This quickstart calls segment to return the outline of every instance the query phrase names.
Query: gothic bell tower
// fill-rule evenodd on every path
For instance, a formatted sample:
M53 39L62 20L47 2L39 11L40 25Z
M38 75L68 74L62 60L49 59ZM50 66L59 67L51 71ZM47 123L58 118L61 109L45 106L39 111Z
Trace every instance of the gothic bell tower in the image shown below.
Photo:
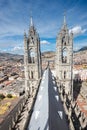
M72 81L72 68L73 52L73 35L71 32L69 35L69 31L67 27L66 21L66 17L64 15L64 22L62 27L58 35L57 34L56 47L56 55L55 64L56 76L57 80L61 85L65 86L65 90L67 94L69 92L71 91Z
M37 84L37 81L41 78L42 72L41 62L41 58L40 43L40 39L38 33L37 33L33 23L32 16L30 19L30 25L28 35L28 37L25 32L24 34L24 58L25 74L25 92L29 94L31 94L34 88L36 88Z

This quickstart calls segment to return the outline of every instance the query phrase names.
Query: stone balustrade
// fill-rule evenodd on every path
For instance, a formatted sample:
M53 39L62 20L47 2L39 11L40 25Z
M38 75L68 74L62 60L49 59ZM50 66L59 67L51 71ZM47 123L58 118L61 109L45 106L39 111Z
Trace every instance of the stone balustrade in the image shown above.
M18 118L19 118L21 113L23 113L21 112L25 110L24 109L27 103L28 99L28 98L31 99L29 97L23 96L18 102L13 109L8 115L7 117L6 115L6 117L0 125L0 130L12 130L15 126L17 124ZM34 97L36 94L32 95L31 94L32 101L31 105L32 103L31 108L25 108L28 110L29 109L30 110L33 106L33 104L32 104L35 99L35 97ZM27 125L27 123L26 123L29 117L27 116L30 114L26 113L28 114L24 116L26 116L25 126L22 126L25 128ZM39 89L41 79L39 80L38 81L37 86L38 86L36 91L35 89L35 93L37 93L38 87Z
M71 96L72 95L64 93L64 88L60 86L59 83L57 84L58 86L59 84L58 89L60 96L61 100L62 100L65 112L68 117L68 121L70 129L73 130L86 130L87 128L87 118L83 112L82 113L76 101L72 101Z
M8 130L11 130L13 126L14 126L17 121L19 114L20 116L20 112L21 112L26 101L24 97L23 98L19 100L19 101L14 108L3 121L0 125L0 130L6 130L4 129Z

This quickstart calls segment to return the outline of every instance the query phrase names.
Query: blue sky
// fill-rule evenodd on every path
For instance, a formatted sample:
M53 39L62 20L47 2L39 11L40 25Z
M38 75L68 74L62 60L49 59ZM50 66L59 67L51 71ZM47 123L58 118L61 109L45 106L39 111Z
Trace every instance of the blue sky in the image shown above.
M66 18L68 27L70 31L72 30L74 34L74 50L76 50L84 46L87 46L87 1L85 0L0 0L0 52L8 52L12 53L23 54L23 37L24 31L25 29L28 34L30 18L30 13L32 9L32 12L34 24L39 34L41 41L41 50L44 51L55 51L56 45L56 37L62 26L63 22L63 15L65 10L66 12Z

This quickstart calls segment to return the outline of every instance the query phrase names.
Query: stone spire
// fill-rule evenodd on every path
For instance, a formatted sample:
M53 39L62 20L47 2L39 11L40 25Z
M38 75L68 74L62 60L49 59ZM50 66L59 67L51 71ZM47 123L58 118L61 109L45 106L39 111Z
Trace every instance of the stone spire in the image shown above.
M66 13L64 13L64 25L66 25Z
M30 18L29 31L29 35L31 35L35 33L35 29L33 21L33 18L31 14Z
M31 15L30 20L30 26L31 26L35 25L33 23L33 19Z
M67 29L66 17L66 12L64 12L64 17L62 29L67 31L68 27Z
M24 38L26 38L26 31L24 29Z

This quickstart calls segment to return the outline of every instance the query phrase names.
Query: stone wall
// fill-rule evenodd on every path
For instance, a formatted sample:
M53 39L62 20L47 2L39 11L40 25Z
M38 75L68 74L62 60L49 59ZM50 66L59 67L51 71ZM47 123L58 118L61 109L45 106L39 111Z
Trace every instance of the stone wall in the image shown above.
M60 94L61 99L65 110L66 116L67 121L71 130L87 130L87 119L86 115L82 112L81 111L76 101L73 101L70 94L66 94L65 91L64 87L59 85L58 83L58 90Z
M0 125L0 130L11 130L13 126L14 126L17 121L18 117L20 114L22 110L24 105L25 105L26 101L25 97L23 97L16 105L12 111L7 115L9 116L6 116L6 117Z
M34 88L33 94L29 97L25 97L25 96L22 98L20 100L15 106L14 108L3 121L0 125L0 130L13 130L11 129L16 130L22 130L26 129L29 122L30 117L32 113L33 108L36 98L40 84L41 80L42 79L38 80L37 85L36 83L37 88L35 90ZM20 126L18 126L20 118L23 113L24 111L24 118L23 118L21 122L20 120Z

